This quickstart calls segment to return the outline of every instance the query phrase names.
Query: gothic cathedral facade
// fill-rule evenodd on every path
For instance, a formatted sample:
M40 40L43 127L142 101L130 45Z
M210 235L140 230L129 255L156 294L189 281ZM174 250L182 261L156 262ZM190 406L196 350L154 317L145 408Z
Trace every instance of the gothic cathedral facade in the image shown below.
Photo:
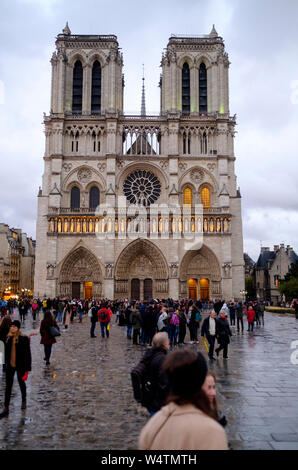
M73 35L67 25L56 39L56 50L52 55L51 109L49 115L44 115L46 141L42 184L38 196L37 241L34 295L41 297L131 299L169 298L178 299L239 299L244 286L244 274L241 197L236 185L234 148L235 116L230 116L228 79L229 63L223 40L213 28L209 35L193 37L171 36L161 59L160 99L161 107L159 116L147 116L143 101L140 115L125 115L123 111L124 81L122 71L123 61L116 35ZM197 243L187 241L194 233L198 234Z

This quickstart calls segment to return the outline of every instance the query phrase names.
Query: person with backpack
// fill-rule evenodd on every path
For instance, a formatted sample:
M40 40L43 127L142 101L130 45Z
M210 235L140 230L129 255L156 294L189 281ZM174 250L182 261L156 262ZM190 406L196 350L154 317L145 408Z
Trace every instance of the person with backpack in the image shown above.
M32 305L32 312L33 322L37 321L36 320L36 317L38 309L38 304L36 300L34 298Z
M137 366L131 371L131 375L134 394L135 399L143 406L147 409L151 418L165 404L166 398L169 392L169 387L166 375L163 371L162 366L169 349L169 342L168 333L162 332L154 335L152 342L152 348L146 351L145 354Z
M99 309L98 314L98 318L100 323L101 329L101 334L102 338L105 338L105 332L108 339L109 337L110 319L112 314L111 310L109 308L108 309L106 304L102 304L104 305Z

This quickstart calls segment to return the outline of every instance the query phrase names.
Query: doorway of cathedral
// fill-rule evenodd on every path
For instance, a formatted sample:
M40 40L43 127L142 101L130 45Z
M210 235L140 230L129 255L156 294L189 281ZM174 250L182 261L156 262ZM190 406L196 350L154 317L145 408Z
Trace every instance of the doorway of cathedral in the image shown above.
M131 299L134 300L140 300L140 280L136 278L135 278L131 280Z
M72 282L72 298L75 299L79 299L80 297L80 282Z
M200 280L200 299L203 300L209 300L209 280L205 278L201 279Z
M92 297L92 291L93 283L91 282L85 282L84 285L84 298L87 299L91 299Z
M196 279L191 278L188 282L188 287L189 299L196 300L198 299L198 283Z
M144 280L144 298L145 300L152 299L153 294L152 283L152 279L148 279L150 278Z

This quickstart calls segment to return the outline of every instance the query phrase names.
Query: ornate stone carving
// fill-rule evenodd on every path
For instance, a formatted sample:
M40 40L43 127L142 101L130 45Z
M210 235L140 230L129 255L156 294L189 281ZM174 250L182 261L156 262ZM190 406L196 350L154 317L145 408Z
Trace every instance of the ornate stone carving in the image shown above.
M123 160L119 160L117 163L117 167L120 169L124 167L125 165L125 161Z
M97 164L99 171L103 172L106 168L106 163L98 163L98 166Z
M181 171L186 170L187 167L187 163L181 162L179 162L178 166Z
M178 276L178 263L171 263L170 266L170 274L171 278L177 278Z
M209 163L208 162L207 167L210 171L214 171L216 167L216 164L214 163Z
M113 263L105 263L105 277L108 279L112 279L113 277L113 267L114 267Z
M198 184L204 179L205 174L203 170L201 169L193 169L190 174L190 179L194 182Z
M92 174L91 170L87 168L83 168L78 171L77 176L78 180L82 183L85 184L89 182L91 180Z
M47 266L47 279L52 279L54 278L54 274L56 266L56 264L48 263Z
M72 169L72 164L70 163L64 163L62 166L65 171L68 172Z
M222 265L224 276L224 277L228 278L232 277L231 276L232 263L230 262L224 262Z
M164 160L160 161L159 163L162 169L166 169L168 166L168 161Z

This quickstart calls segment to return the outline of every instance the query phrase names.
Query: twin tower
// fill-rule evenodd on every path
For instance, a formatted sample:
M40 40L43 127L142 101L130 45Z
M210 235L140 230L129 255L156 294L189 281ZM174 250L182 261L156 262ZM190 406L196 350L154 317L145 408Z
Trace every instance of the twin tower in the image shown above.
M140 115L126 115L123 110L124 78L122 72L123 58L115 35L72 35L67 24L62 33L58 35L52 59L51 109L44 119L46 139L43 181L38 197L37 241L35 283L35 295L40 297L132 299L143 300L154 298L239 299L244 286L244 274L241 205L241 197L236 185L234 148L235 118L230 116L228 79L229 63L223 40L213 28L209 35L191 37L171 36L161 59L160 99L161 107L159 116L146 115L144 98Z

